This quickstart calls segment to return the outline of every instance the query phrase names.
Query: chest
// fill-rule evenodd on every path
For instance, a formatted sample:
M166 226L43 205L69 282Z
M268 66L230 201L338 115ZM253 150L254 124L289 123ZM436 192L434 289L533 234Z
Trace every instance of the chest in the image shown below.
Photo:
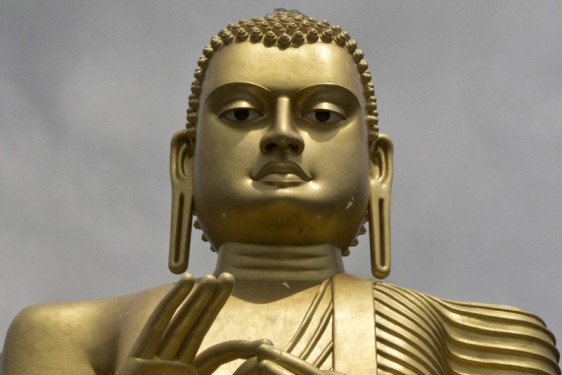
M260 303L234 298L229 300L215 321L202 343L201 350L222 342L238 339L252 341L264 339L270 340L274 346L300 356L309 348L305 356L318 357L324 348L330 345L332 337L332 328L329 311L325 314L326 310L330 310L330 296L316 297L317 290L306 290L282 299ZM240 360L222 366L216 374L232 374L244 362ZM309 345L314 341L315 345Z
M316 285L311 287L289 290L284 290L264 287L257 295L254 288L251 294L243 293L231 296L219 313L204 338L198 353L214 345L232 340L246 340L251 341L268 339L278 348L289 351L300 356L306 347L310 347L311 340L321 341L324 348L330 344L332 335L330 317L331 301L331 291L328 285L320 286ZM137 337L154 308L158 303L159 299L155 297L145 303L135 306L135 313L130 313L121 328L121 333L119 343L119 363L127 356ZM243 361L239 360L223 365L215 374L232 374ZM312 351L307 355L318 355L321 350L319 345L312 345Z

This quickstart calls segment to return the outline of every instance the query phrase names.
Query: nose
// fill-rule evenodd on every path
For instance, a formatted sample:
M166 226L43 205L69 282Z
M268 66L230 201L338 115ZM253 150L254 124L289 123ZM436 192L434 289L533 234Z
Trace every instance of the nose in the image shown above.
M274 122L266 133L262 138L260 142L260 149L263 154L268 154L274 152L282 152L291 151L298 155L302 153L304 149L304 140L296 130L296 129L290 103L289 98L285 97L282 97L278 99Z

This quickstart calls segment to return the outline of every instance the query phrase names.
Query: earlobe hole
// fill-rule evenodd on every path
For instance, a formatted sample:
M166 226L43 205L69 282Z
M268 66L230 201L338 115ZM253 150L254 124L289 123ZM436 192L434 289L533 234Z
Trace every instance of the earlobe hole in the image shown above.
M178 201L178 214L176 220L177 220L176 225L177 230L181 230L183 223L184 198L184 194L180 194ZM176 235L174 241L174 245L173 260L174 264L178 264L180 260L181 252L181 235Z
M384 215L384 202L383 198L378 200L379 222L379 235L380 243L379 248L384 250L385 246L385 232L384 219L383 221ZM385 251L380 251L380 262L381 268L386 268L387 262Z

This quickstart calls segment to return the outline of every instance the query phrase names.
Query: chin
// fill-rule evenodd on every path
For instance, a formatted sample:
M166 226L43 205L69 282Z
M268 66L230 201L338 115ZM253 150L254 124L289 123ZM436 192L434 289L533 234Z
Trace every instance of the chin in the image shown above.
M354 240L363 222L366 209L359 210L337 210L329 205L312 202L304 203L298 200L294 205L285 200L279 201L275 204L270 201L267 206L258 205L246 206L241 210L232 209L222 210L211 216L204 215L198 218L204 232L216 249L222 244L230 242L290 246L302 246L322 244L332 244L343 250ZM307 209L303 209L304 204Z

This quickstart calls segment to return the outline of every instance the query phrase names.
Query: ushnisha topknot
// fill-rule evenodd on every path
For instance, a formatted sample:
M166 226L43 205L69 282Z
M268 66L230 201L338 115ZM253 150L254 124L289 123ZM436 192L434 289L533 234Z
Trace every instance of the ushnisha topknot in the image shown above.
M209 62L216 51L232 43L261 43L267 47L276 47L282 50L289 48L297 48L305 44L322 43L333 43L347 50L351 55L356 64L363 85L366 104L365 109L366 122L369 132L369 140L373 142L377 138L379 129L378 122L377 102L368 66L361 49L357 48L357 42L338 26L332 25L327 21L319 21L312 17L308 17L297 11L293 10L276 9L273 13L268 14L263 17L255 17L250 20L242 20L228 25L211 38L210 43L204 47L203 54L199 59L194 74L195 79L192 83L188 101L187 120L186 128L194 130L197 121L201 88Z

